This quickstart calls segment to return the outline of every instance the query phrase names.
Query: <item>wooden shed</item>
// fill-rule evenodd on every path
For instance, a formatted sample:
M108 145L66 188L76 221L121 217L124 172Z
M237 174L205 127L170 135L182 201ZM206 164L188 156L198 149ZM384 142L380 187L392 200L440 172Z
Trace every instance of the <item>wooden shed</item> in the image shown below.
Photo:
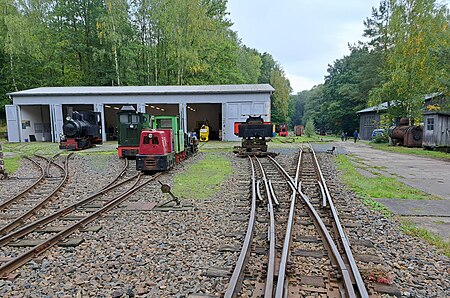
M423 143L423 147L430 149L438 149L448 151L450 151L450 113L446 113L434 111L424 112L424 128Z

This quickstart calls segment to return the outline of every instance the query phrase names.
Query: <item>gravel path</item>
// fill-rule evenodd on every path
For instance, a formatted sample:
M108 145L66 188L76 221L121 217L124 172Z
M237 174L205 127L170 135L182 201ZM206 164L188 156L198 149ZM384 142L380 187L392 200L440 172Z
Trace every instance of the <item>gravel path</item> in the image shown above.
M127 211L120 207L92 224L104 227L98 232L87 232L74 235L86 239L80 246L70 248L56 247L45 253L42 260L29 263L18 270L19 276L13 280L0 280L0 297L205 297L219 297L223 295L228 282L227 272L231 271L238 256L242 236L245 232L247 215L248 189L244 187L248 179L248 160L235 158L230 153L202 153L195 156L176 169L160 177L161 182L171 184L176 173L203 158L205 154L218 154L229 157L232 161L234 172L217 193L205 200L194 200L182 203L194 206L185 211L160 212L150 211ZM382 261L379 265L380 273L392 279L406 297L449 297L449 260L421 241L403 234L396 219L386 219L376 212L369 210L337 181L333 187L338 190L337 197L348 202L352 209L352 215L362 221L359 226L347 229L353 243L363 240L370 241L374 246L368 250ZM77 155L69 164L78 169L70 182L79 184L80 188L68 187L73 196L100 188L119 171L123 164L115 155L100 154L96 155ZM151 183L130 199L142 202L160 202L169 199L160 192L160 184ZM329 166L324 172L328 181L339 175L333 166ZM282 154L295 154L297 150L283 149ZM321 155L321 161L332 159L331 155ZM22 188L24 183L17 181L16 188ZM18 175L27 175L26 170L19 170ZM15 184L12 179L7 186Z

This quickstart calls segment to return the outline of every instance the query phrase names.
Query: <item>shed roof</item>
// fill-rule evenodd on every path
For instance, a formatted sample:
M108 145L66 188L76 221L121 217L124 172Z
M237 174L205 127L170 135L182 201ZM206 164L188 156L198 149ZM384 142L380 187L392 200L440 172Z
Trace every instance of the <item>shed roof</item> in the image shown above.
M182 94L226 94L249 93L271 93L276 90L269 84L241 84L239 85L205 85L183 86L107 86L85 86L63 87L43 87L8 93L7 95L14 97L27 96L35 96L88 95L132 95L143 94L147 95Z
M386 110L388 109L388 102L384 102L380 104L379 105L367 108L356 112L357 114L362 113L374 112Z

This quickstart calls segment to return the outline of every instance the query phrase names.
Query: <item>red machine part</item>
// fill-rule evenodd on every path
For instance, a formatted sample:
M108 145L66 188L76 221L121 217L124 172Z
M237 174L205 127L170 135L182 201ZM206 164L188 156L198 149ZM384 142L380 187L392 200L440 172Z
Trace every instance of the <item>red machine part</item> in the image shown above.
M172 130L168 129L160 129L156 130L150 129L152 130L143 130L141 133L139 151L139 155L164 155L173 152L172 144L173 138L173 134Z
M68 139L64 141L61 141L60 143L59 148L64 150L78 150L83 149L78 147L78 143L76 139Z
M239 136L239 126L243 124L246 124L246 122L235 122L234 125L234 135ZM263 124L271 124L271 122L263 122Z
M137 153L138 155L139 147L137 146L119 146L118 149L118 155L120 158L136 156Z

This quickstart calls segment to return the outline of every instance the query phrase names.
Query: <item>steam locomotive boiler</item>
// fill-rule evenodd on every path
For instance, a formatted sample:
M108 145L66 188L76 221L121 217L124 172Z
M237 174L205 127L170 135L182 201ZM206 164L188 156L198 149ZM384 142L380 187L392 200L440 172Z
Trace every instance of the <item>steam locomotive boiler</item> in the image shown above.
M97 144L102 144L102 134L101 117L99 112L85 111L79 111L81 112L74 111L71 116L68 116L63 126L63 136L62 134L59 149L78 150L89 148Z
M390 138L391 138L394 145L409 147L421 147L423 139L423 128L420 126L409 126L408 123L409 122L407 118L401 118L398 126L394 126L390 128L388 133Z

